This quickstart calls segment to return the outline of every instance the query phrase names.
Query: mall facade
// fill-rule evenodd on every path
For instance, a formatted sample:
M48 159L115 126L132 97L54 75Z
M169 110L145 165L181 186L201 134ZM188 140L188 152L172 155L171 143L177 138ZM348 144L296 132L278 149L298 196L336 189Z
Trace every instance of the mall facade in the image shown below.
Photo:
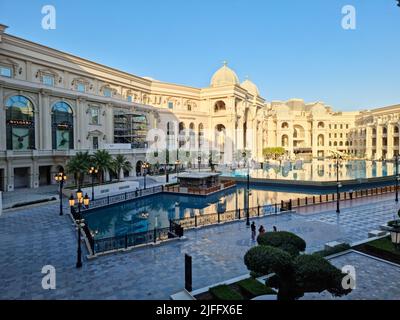
M5 33L7 27L0 24L0 190L7 191L25 187L33 188L54 183L53 177L60 167L64 167L69 158L80 151L93 151L106 148L113 155L124 154L133 165L133 171L124 174L133 176L141 172L141 164L149 158L149 154L163 149L186 150L198 156L186 157L177 151L176 156L181 162L208 163L207 151L212 150L214 161L226 164L235 164L244 150L250 150L252 159L257 162L263 162L263 147L285 147L287 157L309 159L324 158L336 151L358 157L373 159L390 159L399 153L400 105L361 112L336 112L330 107L321 102L307 103L299 99L267 102L261 95L256 85L248 79L240 83L236 73L225 64L213 74L208 88L198 88L159 81L130 74ZM161 132L165 134L149 134L149 132ZM167 163L174 163L172 157Z

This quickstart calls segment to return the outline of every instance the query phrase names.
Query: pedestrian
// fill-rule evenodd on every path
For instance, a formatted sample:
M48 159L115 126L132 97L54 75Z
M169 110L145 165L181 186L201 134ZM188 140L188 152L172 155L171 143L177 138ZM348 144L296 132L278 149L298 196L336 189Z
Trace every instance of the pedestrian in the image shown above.
M256 235L256 226L254 220L251 225L251 237L253 242L255 241Z
M277 227L275 226L273 226L273 232L277 232Z
M259 236L263 235L265 232L265 228L261 225L259 228Z

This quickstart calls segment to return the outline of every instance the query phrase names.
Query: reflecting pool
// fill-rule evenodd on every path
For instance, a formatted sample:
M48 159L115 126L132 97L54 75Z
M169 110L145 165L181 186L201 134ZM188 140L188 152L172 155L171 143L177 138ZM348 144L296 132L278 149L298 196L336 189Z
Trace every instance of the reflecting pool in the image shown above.
M169 226L169 219L175 219L197 215L202 215L245 208L246 194L246 185L239 184L235 187L207 197L191 196L184 196L172 194L159 194L116 205L106 208L96 209L92 212L86 213L84 217L90 229L97 239L147 231L156 228L164 228ZM264 188L251 186L249 200L250 207L255 207L270 204L280 203L281 200L287 200L305 196L306 190L298 189L296 194L293 189L280 188L279 191L267 190Z
M280 162L275 161L273 162L265 163L263 169L250 169L250 175L252 178L275 179L303 181L336 181L336 162L333 160L325 160L321 161L315 160L311 162L304 162L299 160L295 162L284 161ZM339 167L339 172L340 180L362 179L388 176L395 175L395 166L394 162L378 161L352 160L353 161L342 161ZM243 168L230 171L223 172L223 176L236 177L243 177L247 176L247 169Z

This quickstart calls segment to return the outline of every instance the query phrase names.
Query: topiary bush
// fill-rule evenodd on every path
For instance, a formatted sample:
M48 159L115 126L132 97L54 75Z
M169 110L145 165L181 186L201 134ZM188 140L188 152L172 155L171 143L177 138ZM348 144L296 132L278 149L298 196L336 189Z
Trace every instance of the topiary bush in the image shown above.
M296 235L292 233L284 231L277 232L267 232L263 234L258 236L257 241L259 245L275 247L285 251L292 255L299 255L300 252L304 252L306 248L306 243L303 239Z
M273 272L280 273L288 273L292 272L291 256L286 252L277 248L272 247L262 245L264 246L257 246L252 248L245 254L244 261L248 269L254 272L265 275Z
M301 293L308 292L321 292L325 290L333 294L338 296L349 293L351 291L343 289L342 284L342 280L345 274L321 256L317 255L300 255L294 259L294 265L296 285Z

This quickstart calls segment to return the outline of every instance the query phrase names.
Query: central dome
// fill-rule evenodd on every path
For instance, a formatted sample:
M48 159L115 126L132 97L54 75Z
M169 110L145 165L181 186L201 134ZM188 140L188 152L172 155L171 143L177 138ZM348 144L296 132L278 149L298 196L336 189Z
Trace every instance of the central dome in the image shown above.
M239 84L239 80L236 74L233 70L228 67L226 62L224 62L224 65L220 69L215 72L211 80L210 86L212 87L216 87L230 85L237 85Z
M259 91L257 87L253 82L248 79L247 79L241 84L242 88L246 89L248 92L255 96L260 96Z

